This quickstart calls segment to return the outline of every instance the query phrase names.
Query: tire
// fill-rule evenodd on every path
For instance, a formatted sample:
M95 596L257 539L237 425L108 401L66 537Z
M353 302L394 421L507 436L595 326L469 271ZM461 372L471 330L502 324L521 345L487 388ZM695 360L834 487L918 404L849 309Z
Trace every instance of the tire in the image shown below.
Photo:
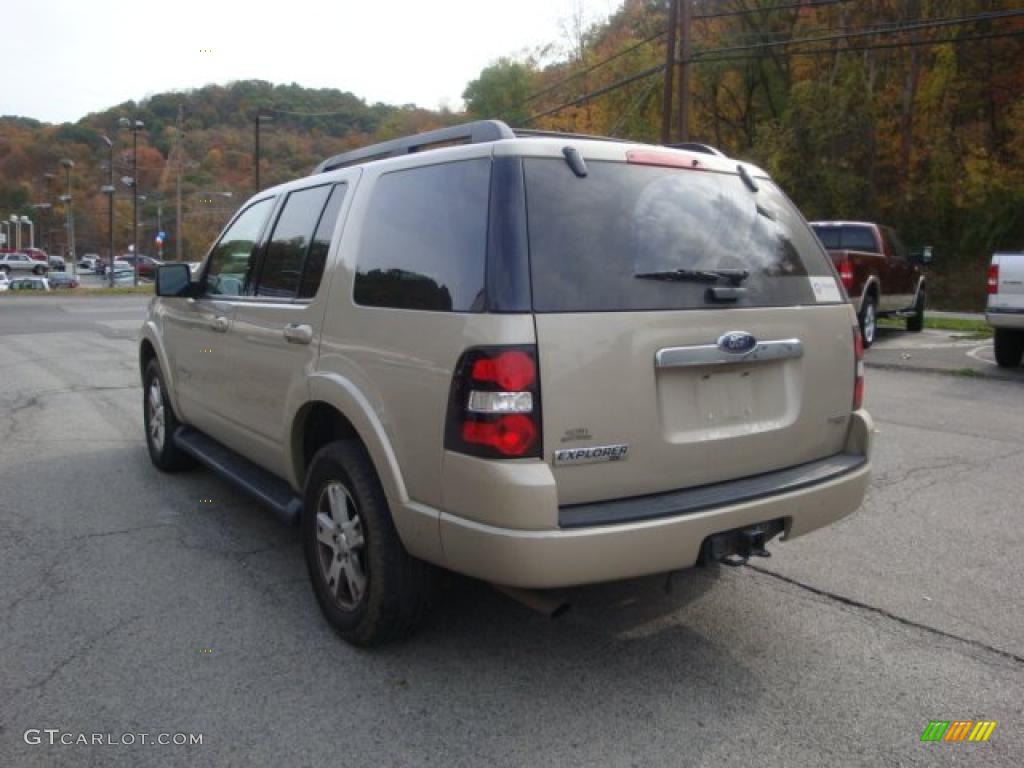
M143 400L144 430L150 457L155 466L164 472L172 472L190 468L196 466L196 461L177 446L172 439L174 433L180 425L169 401L158 361L154 359L147 365L143 379Z
M10 272L10 267L6 265L0 265L0 271L4 274L9 276Z
M405 551L393 523L389 506L373 465L363 446L356 441L346 440L329 444L316 453L311 462L305 486L302 536L307 565L314 593L326 620L343 639L356 646L370 647L401 639L412 633L424 615L434 575L432 567L412 557Z
M914 314L907 318L906 327L907 331L917 333L921 332L924 326L926 295L923 288L918 294L914 307Z
M40 266L37 266L33 268L33 274L39 276L39 275L43 275L46 271L44 267Z
M1024 358L1024 331L1000 328L995 329L994 342L995 357L999 367L1010 368L1019 366Z
M873 295L867 295L864 300L858 317L864 349L871 347L875 339L877 332L877 302Z

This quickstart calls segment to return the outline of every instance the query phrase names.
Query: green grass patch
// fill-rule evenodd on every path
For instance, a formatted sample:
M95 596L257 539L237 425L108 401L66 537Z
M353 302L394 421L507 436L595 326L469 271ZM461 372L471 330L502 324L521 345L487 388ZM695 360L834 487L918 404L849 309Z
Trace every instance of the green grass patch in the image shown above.
M48 292L44 291L30 290L6 291L0 294L0 299L7 297L16 298L86 298L100 296L122 296L153 295L154 289L152 283L138 286L121 286L112 288L108 287L93 289L52 289Z
M993 334L991 327L983 320L977 320L957 318L937 317L930 316L926 314L924 327L930 329L951 331L972 334L969 338L983 339L990 338ZM882 328L893 328L904 329L907 321L897 318L879 318L878 326Z

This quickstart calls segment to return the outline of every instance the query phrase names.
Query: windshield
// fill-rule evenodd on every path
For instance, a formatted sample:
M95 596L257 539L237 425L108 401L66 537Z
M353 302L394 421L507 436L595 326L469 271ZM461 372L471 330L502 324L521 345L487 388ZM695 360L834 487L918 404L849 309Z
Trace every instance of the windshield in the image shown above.
M811 277L833 277L832 265L798 212L777 187L765 180L758 180L759 192L752 191L738 175L588 160L588 176L579 178L559 159L526 159L525 168L534 311L559 312L718 308L724 305L710 300L707 279L642 279L658 273L719 272L725 285L729 274L747 273L733 306L779 306L817 303Z

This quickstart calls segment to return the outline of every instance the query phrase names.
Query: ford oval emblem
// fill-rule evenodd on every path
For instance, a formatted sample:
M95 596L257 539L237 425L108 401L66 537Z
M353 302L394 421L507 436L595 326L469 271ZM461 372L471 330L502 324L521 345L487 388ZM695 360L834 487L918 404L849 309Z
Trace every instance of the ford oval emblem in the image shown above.
M753 350L757 345L757 339L752 335L746 332L738 331L724 333L717 341L717 346L722 350L726 352L738 354L745 354Z

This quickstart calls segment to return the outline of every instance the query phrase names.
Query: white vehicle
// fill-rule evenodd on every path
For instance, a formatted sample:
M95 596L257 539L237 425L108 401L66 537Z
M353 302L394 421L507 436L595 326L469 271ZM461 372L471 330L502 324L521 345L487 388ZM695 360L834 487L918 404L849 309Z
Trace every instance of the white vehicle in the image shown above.
M47 292L51 290L47 277L33 276L27 277L17 277L10 280L9 286L9 290L13 292L18 291L45 291Z
M9 279L7 276L6 272L0 272L0 292L3 292L9 290Z
M1002 367L1016 367L1020 365L1024 356L1024 252L1002 252L994 254L989 268L987 281L988 299L986 319L995 330L994 346L997 363Z

